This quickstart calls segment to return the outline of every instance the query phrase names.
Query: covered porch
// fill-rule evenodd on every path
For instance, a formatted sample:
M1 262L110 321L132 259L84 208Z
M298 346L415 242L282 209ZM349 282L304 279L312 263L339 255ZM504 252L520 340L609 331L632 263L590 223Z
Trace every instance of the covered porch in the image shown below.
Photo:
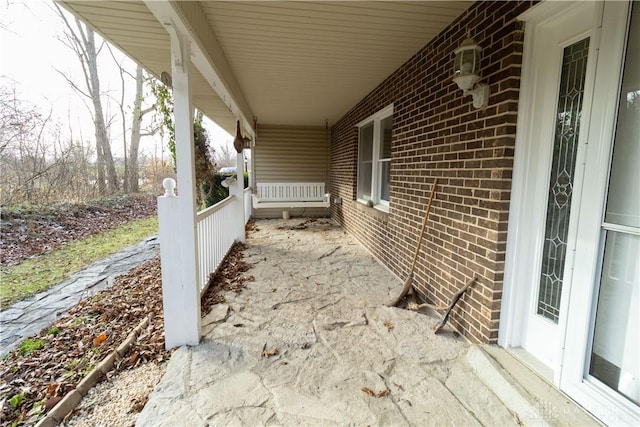
M195 212L191 116L194 104L232 134L238 121L252 151L254 183L322 183L330 194L328 215L385 267L396 286L411 273L415 290L431 303L443 305L472 278L478 281L461 299L448 324L472 343L496 343L520 352L523 360L608 424L639 424L636 314L638 309L638 203L620 204L635 225L603 224L615 144L628 144L621 161L637 158L637 60L638 2L473 1L431 2L293 2L161 1L103 2L60 0L69 8L156 75L170 74L175 98L178 195L170 187L160 200L162 256L167 347L198 344L212 333L200 323L200 294L204 279L234 241L245 240L244 220L258 213L244 209L250 204L239 180L230 199L204 213ZM630 248L610 256L612 284L621 277L614 268L624 258L633 298L617 292L615 306L605 320L600 349L594 344L605 240L608 232L623 233ZM389 321L403 323L410 314L379 307L391 288L387 282L378 290L372 284L359 297L357 313L378 319L396 313ZM397 348L406 349L411 339L388 340L394 333L368 323L363 328L376 343L374 366L405 358ZM621 200L637 202L635 159L620 169L631 178L620 181ZM546 206L560 206L563 233L545 240ZM289 280L288 265L300 269L295 248L278 249L287 255L269 275ZM332 302L330 285L308 299L329 297L327 310L346 302L359 290L338 279L344 299ZM191 363L216 347L207 341L199 348L178 350ZM260 359L253 348L237 356L244 363L265 363L277 355ZM435 351L427 333L411 345L423 346L421 358ZM615 130L617 117L628 117L629 131L618 141ZM411 265L423 224L429 225L424 247ZM306 333L316 317L291 323ZM552 153L566 153L571 143L571 162L558 162ZM424 212L434 188L438 191L430 218ZM613 368L601 369L590 361L605 356ZM552 181L549 174L554 164L566 165ZM265 297L265 312L283 302ZM186 383L178 381L170 392L182 393ZM302 338L276 338L274 346ZM265 319L276 335L285 331ZM566 95L558 89L571 76ZM542 286L541 277L551 278L553 286ZM619 324L629 324L628 334L620 333ZM355 349L344 345L343 357ZM448 367L448 356L436 361ZM392 394L404 394L386 383ZM322 266L332 272L338 263ZM454 350L456 361L465 350ZM293 295L303 285L295 281ZM340 408L323 406L324 413ZM428 402L429 389L420 391ZM543 265L554 267L543 275ZM336 344L326 345L331 355ZM244 164L238 155L239 172Z
M431 329L441 317L427 309L422 313L386 307L384 303L399 290L401 283L374 259L365 248L327 217L314 220L258 220L246 238L245 260L253 266L243 274L255 278L239 293L230 290L223 295L226 300L203 319L203 338L200 346L182 346L173 356L164 378L154 392L137 420L137 426L211 425L598 425L583 410L511 357L506 351L493 347L474 346L448 327L436 336Z
M474 2L297 2L149 1L106 2L59 0L64 7L96 29L99 33L173 88L177 183L165 182L164 196L159 198L159 211L166 341L167 348L199 344L201 335L200 300L209 273L215 270L234 241L244 241L244 224L249 217L280 215L277 209L254 211L251 206L251 193L256 193L256 177L262 183L319 183L329 190L345 183L332 182L331 127L390 74L461 15ZM198 108L232 135L236 133L236 122L252 151L250 189L243 190L242 179L230 184L230 198L203 212L197 212L195 202L193 133L192 126L194 108ZM321 201L330 208L312 208L297 212L306 215L340 213L342 197ZM245 162L241 152L237 158L238 175L244 171Z

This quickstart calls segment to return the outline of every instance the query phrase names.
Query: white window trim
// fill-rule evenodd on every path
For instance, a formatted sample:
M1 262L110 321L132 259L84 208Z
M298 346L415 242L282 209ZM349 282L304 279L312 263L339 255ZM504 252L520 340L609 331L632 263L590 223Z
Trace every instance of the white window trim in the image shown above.
M389 201L380 199L380 166L381 122L385 119L393 115L394 105L390 104L381 110L363 120L355 125L358 129L358 156L356 180L358 181L360 164L360 129L365 126L373 123L374 127L373 132L373 143L372 166L371 198L370 200L374 203L373 207L384 212L388 212L389 208ZM369 200L364 199L357 197L357 201L368 206ZM358 188L358 182L356 182L356 188Z

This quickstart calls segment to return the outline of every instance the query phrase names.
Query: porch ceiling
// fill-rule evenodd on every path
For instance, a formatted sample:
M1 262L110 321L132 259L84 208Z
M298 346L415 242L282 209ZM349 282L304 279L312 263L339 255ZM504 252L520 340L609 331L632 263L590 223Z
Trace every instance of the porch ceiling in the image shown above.
M297 125L323 125L326 118L332 124L465 10L472 1L357 2L259 2L201 1L198 6L214 34L253 116L261 123ZM163 71L170 71L170 48L168 33L142 1L88 1L62 0L65 6L157 76ZM198 72L193 86L194 103L209 116L230 132L234 133L235 116Z

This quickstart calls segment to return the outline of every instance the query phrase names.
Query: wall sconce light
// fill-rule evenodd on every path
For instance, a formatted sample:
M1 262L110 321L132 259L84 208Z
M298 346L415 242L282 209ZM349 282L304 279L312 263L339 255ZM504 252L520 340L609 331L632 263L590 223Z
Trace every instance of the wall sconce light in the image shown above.
M457 83L458 87L463 90L464 95L471 95L473 98L473 106L476 108L483 108L487 106L490 93L489 85L485 84L480 84L476 83L480 80L479 72L481 55L482 48L471 38L466 38L458 48L454 50L455 57L454 64L454 74L453 81Z
M244 147L246 149L250 149L251 147L251 145L252 139L247 136L245 136L243 137Z

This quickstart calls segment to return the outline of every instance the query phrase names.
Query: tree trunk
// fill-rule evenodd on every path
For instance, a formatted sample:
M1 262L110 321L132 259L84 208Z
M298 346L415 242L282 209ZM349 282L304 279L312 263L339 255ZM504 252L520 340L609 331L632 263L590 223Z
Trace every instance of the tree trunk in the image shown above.
M99 80L97 64L97 53L95 45L94 33L91 29L87 27L86 49L88 70L91 83L91 96L94 109L94 119L96 142L96 146L98 154L98 169L99 191L104 184L104 178L105 170L102 171L102 180L100 177L101 173L100 156L102 152L102 164L106 168L107 190L109 194L115 193L118 189L118 180L109 140L106 129L100 95ZM101 190L100 194L105 194Z
M97 174L97 178L98 194L102 196L107 195L107 190L105 180L105 167L104 156L102 148L102 145L96 136L96 154L97 160L96 164Z
M143 117L142 107L143 93L143 72L141 67L137 65L136 74L136 89L134 105L134 111L132 121L132 127L130 140L129 157L129 166L128 170L129 178L129 190L134 193L139 192L139 177L138 164L139 144L141 136L141 125Z

